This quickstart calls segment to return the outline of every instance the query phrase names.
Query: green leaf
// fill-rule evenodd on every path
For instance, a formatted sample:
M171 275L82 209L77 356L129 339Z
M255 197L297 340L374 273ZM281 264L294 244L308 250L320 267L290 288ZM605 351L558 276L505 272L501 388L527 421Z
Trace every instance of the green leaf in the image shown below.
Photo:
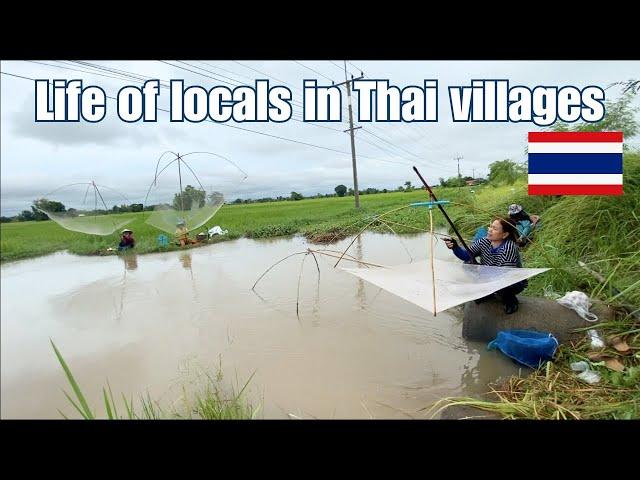
M63 358L52 340L50 339L51 344L57 357L59 362L64 370L68 380L71 385L82 408L81 412L84 412L83 416L88 419L94 419L94 416L89 407L83 394L82 393L80 388ZM67 394L67 398L71 401L71 399ZM74 402L74 406L78 407Z
M108 419L113 420L113 415L110 407L110 403L108 397L107 398L107 393L104 387L103 388L103 396Z

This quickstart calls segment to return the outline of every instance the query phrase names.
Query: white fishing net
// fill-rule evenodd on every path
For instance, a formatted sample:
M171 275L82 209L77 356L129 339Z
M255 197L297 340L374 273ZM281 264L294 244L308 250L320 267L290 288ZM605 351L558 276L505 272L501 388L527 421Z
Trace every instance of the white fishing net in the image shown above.
M35 207L59 225L68 230L89 234L105 236L113 233L132 221L135 215L130 212L120 214L118 208L124 205L130 206L129 200L122 194L111 188L90 182L65 185L51 192L50 192L36 202ZM140 212L143 204L139 204Z
M153 210L145 222L163 231L172 234L183 226L190 232L206 224L235 192L247 176L238 166L224 157L207 152L193 152L181 155L173 152L165 152L158 161L153 181L149 188L145 201L145 208Z
M423 308L433 313L443 311L457 305L489 295L503 288L549 270L548 268L515 268L465 264L434 259L435 281L435 307L433 299L433 285L430 261L422 261L414 263L386 267L352 268L343 268L343 270Z

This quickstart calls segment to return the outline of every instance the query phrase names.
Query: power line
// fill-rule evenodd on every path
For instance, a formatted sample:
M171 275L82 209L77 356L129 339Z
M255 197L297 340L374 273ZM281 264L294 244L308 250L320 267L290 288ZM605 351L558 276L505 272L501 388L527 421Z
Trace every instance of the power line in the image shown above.
M247 79L251 81L255 81L255 78L249 77L245 75L243 75L237 72L225 69L216 65L211 64L211 63L200 60L200 63L204 64L212 68L220 70Z
M49 64L44 62L27 60L26 62L31 63L38 64L50 67L69 70L72 71L92 74L93 75L101 76L107 78L111 78L119 80L132 80L129 78L122 78L122 76L118 76L102 74L99 74L95 72L85 70L77 69L62 65ZM137 82L140 83L142 82Z
M303 90L299 88L294 86L290 83L273 76L242 63L238 61L233 61L242 66L255 72L278 81L285 85L289 86L303 94ZM333 82L333 80L317 71L310 68L297 61L293 61L296 63L324 77ZM347 107L342 106L342 110L348 111ZM340 67L342 71L342 67Z
M391 142L387 141L371 132L366 130L367 129L363 129L363 133L364 132L375 137L388 144L398 149L400 149L411 155L416 158L421 159L419 156L409 151L402 147L396 145Z
M296 87L295 87L287 82L284 81L273 76L269 76L269 75L256 69L237 61L233 61L236 63L246 68L254 71L262 75L264 75L280 82L286 85L288 85L301 91L303 91Z
M210 119L206 119L209 121L226 127L233 128L268 137L312 147L343 154L348 154L347 152L302 141L263 132L253 130L235 125L231 125L224 123L215 122ZM109 70L117 71L117 75L125 76L129 78L142 79L148 79L148 78L134 73L121 70L105 68ZM406 163L378 158L367 155L361 155L361 157L376 161L381 161L387 163L391 163L401 165L411 165ZM326 126L304 121L292 116L292 120L333 131L340 132L340 130ZM397 157L397 154L379 146L378 144L362 139L366 143L370 144L383 151ZM420 157L390 142L386 141L386 143L398 149L406 151L420 160ZM24 79L29 80L33 80L35 79L12 74L3 71L2 73ZM44 64L43 65L74 70L68 67L54 65ZM88 66L102 70L102 66L89 64ZM94 72L85 72L103 77L104 75ZM169 113L169 110L158 108L158 110ZM366 132L383 141L385 140L374 135L370 132ZM177 68L183 68L179 66L168 64ZM110 99L115 100L115 97L106 96ZM257 72L263 74L263 72Z
M352 63L349 61L347 61L347 63L354 67L357 71L363 72L363 69L360 68L356 66Z
M327 79L333 83L334 83L334 80L327 76L305 65L298 61L293 60L295 61L294 62L311 71Z
M172 66L194 73L204 76L208 78L213 78L198 72L193 72L193 71L177 65L172 65ZM178 61L179 62L205 71L211 73L215 75L215 73L200 67L192 65L186 62ZM235 79L229 77L223 76L223 77L235 82L239 82L234 86L244 86L244 84ZM301 108L303 108L302 104L292 99L291 103ZM167 63L166 61L162 63Z
M381 138L370 132L366 132L384 141L395 148L402 150L417 158L418 159L422 160L422 158L415 154L402 147L396 145ZM339 130L328 127L321 125L317 125L313 123L309 122L305 122L298 118L292 117L293 120L309 124L317 127L335 131L339 131ZM261 74L275 79L286 84L287 83L272 76L266 73L250 67L239 62L235 62L237 63L245 67L245 68L249 68ZM321 73L306 66L301 63L296 61L295 63L297 63L306 68L320 75L322 75ZM366 142L379 148L380 148L376 143ZM384 149L382 150L388 153L392 153L392 155L397 155L394 153ZM333 64L337 66L336 62L329 61ZM180 62L191 66L193 66L185 62ZM346 110L346 106L342 108ZM329 77L323 76L327 79ZM199 66L194 68L200 68ZM188 68L187 71L191 71ZM224 78L229 78L228 76ZM301 109L303 107L300 105ZM206 71L206 69L202 69ZM236 79L230 79L235 80ZM346 64L345 67L346 69ZM177 67L180 68L182 67ZM440 166L442 165L437 165Z
M112 78L129 81L132 80L137 83L144 83L144 81L152 79L149 77L145 77L131 72L127 72L123 70L119 70L121 77L116 77L99 73L92 71L81 70L76 68L72 68L67 66L55 65L34 61L27 61L29 62L72 71L77 71L103 77ZM335 131L337 132L341 132L341 130L321 125L317 125L310 122L306 122L302 119L294 116L295 111L292 104L292 120L307 124L308 125ZM162 85L162 81L158 80L163 88L169 88L169 85ZM95 65L91 65L91 67L100 70L99 66ZM292 101L295 106L302 108L302 104L295 105L296 102ZM179 66L169 65L179 68L184 68ZM30 78L22 77L21 78L29 79ZM192 70L184 69L190 71Z
M81 72L103 77L121 80L126 79L132 79L139 83L152 79L135 73L113 68L80 61L73 62L87 67L96 69L100 71L106 71L110 73L114 73L119 76L106 75L95 72L73 68L67 66L53 65L41 62L31 61L32 63L36 63L47 66ZM219 79L176 65L171 64L167 62L162 62L174 67L210 78L217 80ZM417 158L422 158L402 147L396 145L391 142L378 137L383 141L396 148L404 151ZM318 127L333 130L329 127L319 125L309 122L303 122ZM236 62L263 75L269 76L269 75L242 64L240 62ZM179 62L212 73L214 73L200 67L194 66L186 62ZM381 131L380 127L371 125L369 129L375 128L377 131ZM297 102L292 101L292 103L300 108L304 107ZM441 167L446 167L438 162L437 162L431 162ZM161 80L159 85L165 88L169 88L168 85L163 85ZM236 82L237 80L229 77L223 77ZM273 78L286 84L287 83L272 76ZM294 121L303 121L293 117ZM367 131L368 134L375 135L371 132ZM420 136L419 139L423 141L423 137ZM428 145L429 149L434 147ZM445 150L440 148L435 148L439 150ZM348 108L343 107L344 111ZM57 63L65 63L61 61Z
M225 123L216 122L208 118L206 120L217 125L244 131L255 134L290 142L337 153L345 155L349 155L349 152L339 150L298 140L258 131L253 130L235 125L230 125ZM1 74L7 75L27 80L34 81L37 79L22 76L2 71ZM170 110L159 107L156 109L170 114ZM117 101L116 97L105 95L107 99ZM362 156L366 158L379 161L380 159L368 156ZM330 128L329 126L324 128Z
M360 141L364 142L370 145L372 145L384 152L392 156L393 157L399 157L396 153L389 150L381 146L366 139L361 138ZM392 161L388 161L390 162L405 165L411 166L412 164L408 162Z
M217 81L223 83L225 83L234 87L241 85L237 83L235 84L231 83L202 73L185 68L180 66L174 65L166 61L160 60L159 61L159 62L172 66L172 67L181 69L189 72L209 78Z
M342 71L343 69L343 67L342 67L336 63L330 60L328 61Z
M330 60L328 61L342 71L341 72L343 71L343 67L334 62ZM349 70L349 74L353 76L356 76L350 71Z
M141 75L107 66L95 64L89 62L83 61L71 61L72 64L76 63L89 68L93 68L102 71L106 71L110 73L115 73L126 77L135 79L140 80L150 80L154 78ZM169 88L168 82L160 80L160 85L165 88Z
M176 62L183 64L185 64L193 68L196 68L220 77L225 78L232 81L233 82L237 82L238 85L242 85L242 82L238 82L238 80L224 75L218 74L202 67L197 66L184 61L176 60ZM181 68L183 67L179 67L177 68Z

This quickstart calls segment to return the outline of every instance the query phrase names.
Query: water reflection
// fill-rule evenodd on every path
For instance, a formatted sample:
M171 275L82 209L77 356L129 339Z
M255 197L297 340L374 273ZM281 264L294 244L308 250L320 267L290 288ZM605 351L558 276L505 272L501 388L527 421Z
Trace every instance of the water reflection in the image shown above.
M121 281L120 282L119 294L118 296L120 301L115 303L115 319L117 323L121 322L123 315L125 303L125 299L127 290L127 272L131 272L138 269L138 259L136 254L132 252L125 252L119 255L124 264L124 268Z
M1 294L2 416L9 418L59 418L58 408L71 415L60 387L67 387L48 343L51 337L60 348L93 407L101 404L102 387L107 377L116 395L144 393L149 385L152 398L174 399L167 393L188 358L201 365L219 365L231 381L237 376L242 382L257 372L247 390L259 389L255 404L262 403L265 418L288 418L290 413L307 418L406 418L444 396L473 394L476 390L486 391L486 382L516 369L493 352L482 351L482 345L469 346L461 337L461 323L448 311L433 317L420 308L333 267L337 258L319 257L320 283L315 261L301 237L264 242L245 239L215 244L187 252L178 251L140 256L84 257L61 254L18 264L3 265ZM407 263L407 255L391 235L364 234L351 253L357 258L379 264ZM425 235L402 238L417 260L425 256ZM252 292L251 287L263 271L293 252L304 252L279 263ZM332 246L338 256L348 246L350 239ZM299 292L299 325L296 320L296 296ZM306 257L300 287L297 280Z
M365 311L366 307L366 298L365 285L362 279L358 278L357 282L356 297L358 300L360 309ZM356 240L355 257L356 260L363 261L364 259L363 254L362 243L362 239L359 235Z
M138 259L136 254L132 252L127 252L120 255L120 256L123 260L125 265L125 269L131 271L136 270L138 267Z
M192 274L192 256L191 252L185 252L187 253L182 253L180 256L180 261L182 265L185 270L189 270Z
M191 282L192 297L194 301L199 302L199 293L196 280L196 275L194 275L193 262L193 251L187 251L185 252L181 252L179 258L180 264L182 265L183 269L189 272L190 284Z

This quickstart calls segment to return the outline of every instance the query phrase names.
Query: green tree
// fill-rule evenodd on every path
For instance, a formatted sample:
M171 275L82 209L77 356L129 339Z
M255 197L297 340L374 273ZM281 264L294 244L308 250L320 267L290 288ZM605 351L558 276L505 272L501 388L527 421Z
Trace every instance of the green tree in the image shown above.
M527 167L525 163L520 164L508 159L500 161L494 162L489 165L489 177L488 175L489 182L495 185L504 184L511 185L519 178L526 178L527 172Z
M622 131L625 140L634 136L638 133L640 127L635 115L638 109L632 106L633 99L639 88L638 81L630 81L630 86L616 101L605 101L605 116L601 121L592 123L583 123L568 124L563 122L559 122L553 125L552 131L571 131L582 132L605 131Z
M633 95L640 93L640 80L636 79L630 79L626 81L615 82L611 85L620 85L624 87L623 94L625 94L629 92Z
M23 210L17 217L18 221L30 221L34 220L34 216L32 211L28 210Z
M43 221L48 219L47 215L40 210L43 210L49 212L66 212L66 207L60 202L47 200L47 199L42 198L34 201L31 207L32 211L32 220Z
M66 208L64 204L60 202L56 201L52 201L42 198L34 201L34 207L40 208L47 211L56 212L65 212Z
M453 176L446 179L439 177L440 185L443 187L459 187L467 185L463 177Z
M206 193L204 190L199 190L188 184L181 194L179 193L174 194L173 208L177 210L190 210L195 204L199 207L203 207L205 203Z
M338 197L344 197L347 192L347 187L341 184L334 188L334 190L336 193Z
M291 192L291 200L298 201L296 200L301 200L304 198L302 194L295 192Z

